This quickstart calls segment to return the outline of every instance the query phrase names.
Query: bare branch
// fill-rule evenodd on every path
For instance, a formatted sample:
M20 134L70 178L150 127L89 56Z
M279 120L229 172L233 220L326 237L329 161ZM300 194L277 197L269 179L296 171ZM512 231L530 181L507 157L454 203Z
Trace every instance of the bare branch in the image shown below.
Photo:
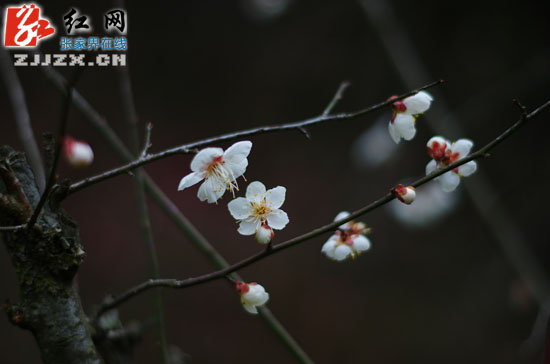
M268 126L258 127L230 133L193 142L169 149L153 154L141 157L125 165L110 170L95 176L84 179L71 185L68 192L70 194L94 184L125 173L129 171L149 163L172 155L186 153L195 153L197 148L212 144L236 139L248 136L296 129L302 132L307 136L310 135L305 131L305 127L329 121L346 120L354 119L365 114L379 110L397 101L417 93L421 91L435 86L441 84L444 80L439 80L412 91L408 92L390 100L385 101L355 112L329 115L322 114L316 117L297 122ZM337 92L336 97L342 92ZM345 89L345 85L339 89Z
M119 72L119 83L125 116L127 120L131 137L131 143L134 147L135 154L141 157L145 157L149 148L152 124L148 123L146 132L145 145L140 154L139 145L138 129L139 125L137 112L134 101L129 71L127 67L123 67ZM160 278L160 270L157 253L145 191L144 180L141 171L137 171L137 175L134 183L135 187L138 209L138 216L150 260L151 268L151 276L154 278ZM163 364L168 364L169 360L168 347L166 338L164 313L162 293L159 289L155 294L155 314L158 324L157 328L158 342L161 356Z
M59 162L67 127L68 121L69 110L71 103L71 94L77 79L80 73L77 73L68 88L67 95L65 99L61 116L54 158L47 180L45 189L31 217L27 223L28 228L34 226L43 207L56 181L56 173Z
M40 193L45 190L45 173L38 145L35 139L25 98L24 92L14 67L12 61L9 51L3 47L0 48L0 64L1 72L13 109L17 130L28 160L31 167L34 173Z
M331 101L324 111L322 115L325 116L329 115L337 104L343 97L343 95L345 91L351 84L351 83L347 81L343 81L340 85L332 100Z
M381 198L358 210L349 214L346 218L325 225L299 236L273 246L247 258L226 268L200 276L182 280L174 279L165 279L149 280L142 283L119 295L109 302L102 304L98 310L98 315L105 311L115 307L144 291L154 287L184 288L204 283L221 278L229 274L263 259L273 254L314 238L327 232L335 230L342 224L354 219L386 204L396 198L394 193L391 191ZM436 178L445 173L473 160L486 157L487 153L519 129L528 120L536 116L544 110L550 107L550 100L526 116L521 118L503 133L480 149L470 155L415 181L410 185L416 188Z
M150 148L151 148L152 144L151 143L151 134L153 126L153 124L149 122L146 126L145 140L143 149L140 155L141 159L147 156Z

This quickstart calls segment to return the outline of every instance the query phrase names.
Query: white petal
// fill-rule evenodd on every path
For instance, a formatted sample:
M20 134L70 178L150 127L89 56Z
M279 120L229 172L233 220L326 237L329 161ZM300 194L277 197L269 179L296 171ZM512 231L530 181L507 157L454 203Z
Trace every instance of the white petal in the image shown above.
M252 304L256 306L262 305L266 303L269 298L269 294L265 290L265 289L262 285L250 283L249 286L249 291L242 295L243 301L247 304Z
M287 224L289 221L287 214L283 211L279 209L277 209L270 213L267 217L268 225L273 229L280 230L284 228Z
M466 163L458 168L458 171L461 176L468 176L474 173L477 169L477 165L475 161L471 161L467 163Z
M341 261L346 259L349 255L353 253L352 249L346 244L341 244L336 248L334 252L335 256L334 257L337 261Z
M252 220L247 220L241 221L239 226L238 231L241 235L253 235L260 226L260 221L257 219L250 219Z
M193 172L200 172L205 170L211 163L215 158L223 155L223 149L219 148L205 148L197 153L197 154L193 159L190 167Z
M342 212L338 213L334 219L334 221L337 221L345 218L349 216L350 214L349 212L345 211L340 211Z
M247 304L243 304L244 309L248 312L252 314L257 314L258 312L256 306Z
M226 188L224 183L218 179L214 178L207 178L203 184L200 187L197 195L200 200L203 201L207 200L209 203L213 203L217 201L224 193Z
M400 142L401 137L399 133L397 132L393 123L391 121L388 125L388 130L391 137L396 144Z
M200 173L193 172L181 179L181 180L178 187L178 191L180 191L197 183L201 181L203 178Z
M349 216L349 212L345 211L341 211L343 212L338 213L334 220L335 222L345 218ZM350 221L339 226L339 228L344 230L349 229L349 227Z
M433 98L431 95L424 91L421 91L416 94L412 96L405 98L403 101L407 109L405 112L406 113L411 115L423 113L429 109Z
M460 177L455 173L451 171L450 171L439 177L441 178L439 178L443 191L447 192L451 192L454 191L459 184L460 182Z
M248 157L252 146L252 143L249 141L242 141L234 144L227 149L223 154L223 158L224 162L232 164L239 164Z
M240 220L244 220L252 214L252 208L250 203L247 199L242 197L237 197L239 198L234 199L228 203L228 208L230 213L235 219Z
M436 161L432 159L426 166L426 175L428 175L430 174L437 169L437 163Z
M274 188L267 191L265 196L266 200L267 206L268 207L272 209L277 209L282 206L283 203L285 199L286 189L287 188L280 186L278 186Z
M469 154L472 147L473 147L473 143L471 140L467 139L460 139L458 140L452 144L451 148L453 152L458 152L459 154L459 158L463 158Z
M225 163L224 166L230 173L232 177L231 179L232 181L243 175L248 165L248 161L249 160L245 159L240 162L242 163Z
M353 247L357 252L361 252L369 250L371 246L370 240L366 237L363 235L357 235L353 240Z
M254 202L259 202L263 200L265 196L266 192L266 188L265 187L262 183L258 181L254 181L248 185L246 192L246 197L249 201Z
M334 252L336 245L337 239L339 238L335 235L332 235L322 247L321 252L325 254L328 257L334 259Z
M408 114L398 113L394 120L394 126L396 130L396 133L406 140L410 140L414 137L416 133L415 124L415 120L413 116Z

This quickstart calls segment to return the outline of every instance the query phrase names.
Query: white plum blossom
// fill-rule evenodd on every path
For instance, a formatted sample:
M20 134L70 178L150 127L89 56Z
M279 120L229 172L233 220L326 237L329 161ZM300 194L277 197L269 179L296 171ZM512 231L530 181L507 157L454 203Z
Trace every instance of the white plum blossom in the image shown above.
M214 203L224 194L226 190L230 190L234 195L234 191L238 189L237 178L243 175L248 164L247 158L250 152L252 145L251 141L243 141L235 143L224 152L222 148L209 147L199 151L192 161L190 167L193 172L182 178L179 184L178 192L195 184L205 179L200 187L197 196L202 201L206 200L210 203Z
M393 191L398 199L400 201L408 205L412 203L415 200L416 196L415 188L411 186L404 187L403 185L399 184L393 190Z
M89 144L83 141L73 139L72 137L66 136L63 140L63 147L64 155L69 164L74 167L85 167L91 164L94 158L94 154L92 149Z
M280 208L285 200L286 188L281 186L276 187L266 191L266 187L260 181L256 181L249 184L246 191L246 198L240 197L233 200L228 204L229 211L234 218L239 221L239 225L238 232L243 235L249 235L256 234L256 238L258 242L266 244L270 241L273 236L273 232L271 229L281 230L286 226L289 221L287 214ZM271 230L269 241L265 236L268 229Z
M418 115L423 113L428 110L433 99L431 95L425 91L421 91L416 94L399 101L393 102L392 107L393 113L388 128L390 135L395 143L399 143L401 139L410 140L416 135L415 122ZM395 95L389 98L390 100L397 97Z
M241 298L241 302L243 306L246 311L252 314L257 314L258 312L257 307L265 304L269 299L269 294L265 291L264 287L254 282L250 283L246 283L238 280L235 284L235 288L239 293Z
M439 136L435 136L430 139L427 144L427 150L429 154L433 159L426 165L426 176L437 169L445 167L459 160L464 158L469 154L474 142L468 139L460 139L455 142L451 142ZM470 161L436 178L440 181L443 191L448 192L454 191L460 182L460 178L468 176L474 173L477 169L477 165L475 161Z
M347 223L340 225L338 230L331 236L323 246L321 250L328 258L338 261L343 261L349 257L353 258L365 251L369 250L371 246L371 242L365 235L370 231L363 222L348 221ZM334 221L337 221L349 216L349 212L339 212Z

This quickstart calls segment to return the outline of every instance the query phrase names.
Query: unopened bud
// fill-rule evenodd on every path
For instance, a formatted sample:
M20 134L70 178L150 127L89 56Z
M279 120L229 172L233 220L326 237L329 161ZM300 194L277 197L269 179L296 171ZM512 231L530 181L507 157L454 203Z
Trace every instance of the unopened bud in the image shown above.
M65 157L68 162L71 166L79 168L88 166L92 163L94 158L94 154L92 149L89 144L83 141L76 140L70 137L65 137L63 143L63 148Z
M416 195L415 188L411 186L404 187L403 185L399 184L393 190L397 198L402 202L406 204L411 204L415 199Z
M263 244L267 244L273 239L274 235L274 233L272 229L267 225L263 224L256 232L255 237L258 243Z

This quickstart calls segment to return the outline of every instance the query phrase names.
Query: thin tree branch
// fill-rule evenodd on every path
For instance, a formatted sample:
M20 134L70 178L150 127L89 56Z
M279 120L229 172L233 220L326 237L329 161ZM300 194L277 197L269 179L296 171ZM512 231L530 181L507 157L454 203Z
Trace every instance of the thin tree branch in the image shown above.
M77 73L68 88L67 95L64 102L60 122L52 166L46 182L46 186L34 211L33 214L27 223L28 228L32 228L36 222L41 211L55 183L57 169L59 162L67 127L68 121L69 110L71 103L71 93L80 73Z
M94 184L119 175L123 174L136 168L152 162L172 155L186 153L195 153L197 148L216 143L237 139L242 137L294 129L304 132L306 127L328 121L345 120L350 120L374 111L379 110L397 101L440 84L444 81L438 80L422 87L401 95L394 99L385 101L355 112L329 115L324 113L316 117L297 122L288 123L284 124L258 127L225 134L193 142L152 154L148 154L122 166L120 166L95 176L89 177L82 180L71 185L68 191L68 195ZM347 86L344 82L340 87L333 100L327 108L330 111ZM307 130L305 133L308 136Z
M343 81L340 85L332 100L331 101L325 109L322 114L324 116L328 116L332 111L337 104L343 97L343 95L345 91L351 84L351 83L347 81Z
M148 280L130 289L111 300L111 301L100 306L98 310L98 315L117 306L144 291L154 287L186 288L218 279L261 260L271 255L316 237L330 231L337 229L340 225L356 218L384 205L396 198L394 192L388 192L386 195L366 206L352 213L345 218L325 225L299 236L278 244L271 246L271 249L266 249L226 268L200 276L182 280L174 279L168 279ZM529 114L522 115L520 119L508 129L486 145L470 155L415 181L410 185L416 188L436 178L445 173L473 160L488 157L488 152L510 136L529 120L536 116L544 110L550 107L550 100Z
M138 132L139 124L132 91L130 75L127 67L123 67L119 72L119 81L123 106L131 137L131 142L136 156L142 156L146 153L150 141L151 127L148 123L144 150L140 151L139 144L139 136ZM151 268L151 276L154 278L160 278L160 270L156 248L145 192L144 181L141 171L136 172L135 186L138 208L138 216L150 260ZM165 328L165 318L163 304L162 293L160 289L155 292L155 309L157 324L157 334L162 363L169 364L169 356Z
M4 47L0 47L0 63L1 73L5 83L7 92L13 108L17 131L30 165L35 175L38 187L41 194L45 189L45 172L38 145L35 139L28 110L25 99L25 95L19 79L15 70L12 59L8 50Z
M152 145L151 141L151 137L153 125L149 122L148 124L147 122L146 129L144 146L140 155L140 157L145 157L148 153Z
M193 245L207 257L217 269L222 269L230 265L224 258L196 228L181 212L168 196L164 193L146 172L142 171L147 192L180 230L183 234L189 238ZM107 143L123 161L131 161L134 157L107 122L88 102L78 91L74 90L72 94L72 101L74 106L107 142ZM281 341L300 362L306 364L314 363L272 313L268 307L265 305L258 308L260 316L271 329L276 328L275 333ZM46 77L63 95L67 95L67 81L51 66L40 67ZM231 276L234 280L245 280L234 272Z

